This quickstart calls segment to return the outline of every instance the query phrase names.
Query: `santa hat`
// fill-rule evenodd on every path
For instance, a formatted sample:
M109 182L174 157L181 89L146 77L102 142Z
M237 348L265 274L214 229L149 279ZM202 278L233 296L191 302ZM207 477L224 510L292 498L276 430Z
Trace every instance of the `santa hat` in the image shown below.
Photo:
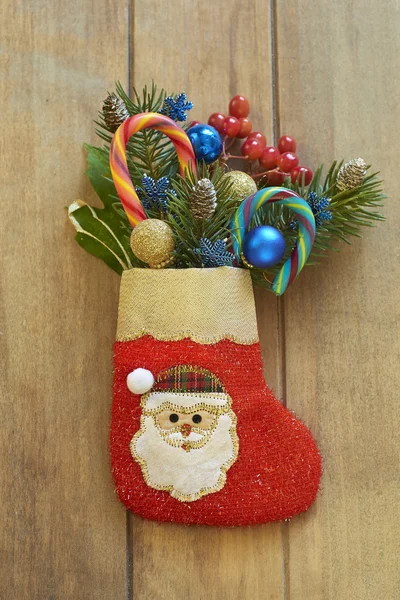
M141 401L147 409L155 409L165 402L169 401L184 407L190 405L204 403L214 406L225 406L231 401L221 381L211 372L203 368L183 365L179 365L160 372L155 380L151 372L145 369L136 369L127 376L127 386L134 394L147 394Z

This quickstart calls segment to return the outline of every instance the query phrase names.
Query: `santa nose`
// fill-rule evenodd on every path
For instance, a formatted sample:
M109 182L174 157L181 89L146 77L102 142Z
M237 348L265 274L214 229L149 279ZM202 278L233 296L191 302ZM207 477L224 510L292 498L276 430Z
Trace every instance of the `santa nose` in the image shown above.
M191 425L187 423L186 423L181 426L181 432L183 437L187 437L191 433L191 429L192 429Z

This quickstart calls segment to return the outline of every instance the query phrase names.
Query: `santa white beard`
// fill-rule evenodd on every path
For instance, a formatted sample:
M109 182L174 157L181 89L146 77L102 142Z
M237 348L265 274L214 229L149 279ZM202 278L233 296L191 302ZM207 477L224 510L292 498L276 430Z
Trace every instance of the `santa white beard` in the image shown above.
M178 432L174 432L166 435L165 440L168 441L172 445L177 445L181 446L186 443L195 442L200 446L205 442L208 436L208 432L204 432L200 433L195 431L191 431L189 435L185 436L179 431Z
M193 448L188 452L181 447L173 446L163 439L155 424L152 416L143 416L141 422L141 428L133 438L130 445L132 454L141 466L144 477L148 485L156 489L168 491L175 498L182 501L194 501L207 494L218 491L224 486L226 478L226 472L236 459L238 450L238 441L236 431L236 419L234 413L230 410L219 416L217 423L207 442L199 448Z

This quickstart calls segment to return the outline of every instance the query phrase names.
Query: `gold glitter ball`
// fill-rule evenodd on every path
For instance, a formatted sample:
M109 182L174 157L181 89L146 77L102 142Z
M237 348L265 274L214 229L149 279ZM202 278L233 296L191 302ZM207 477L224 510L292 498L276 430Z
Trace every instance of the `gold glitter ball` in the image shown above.
M246 173L242 171L234 170L236 171L229 171L222 177L221 181L229 180L232 184L231 189L231 194L234 199L239 203L249 196L257 192L257 186L255 182L251 176Z
M337 178L336 183L336 187L339 192L352 189L361 185L366 174L367 166L365 162L362 158L358 158L349 161L340 168Z
M149 264L155 268L161 268L171 261L171 255L175 247L175 241L172 229L166 222L158 219L147 219L142 221L133 229L130 240L131 247L135 255L141 260Z

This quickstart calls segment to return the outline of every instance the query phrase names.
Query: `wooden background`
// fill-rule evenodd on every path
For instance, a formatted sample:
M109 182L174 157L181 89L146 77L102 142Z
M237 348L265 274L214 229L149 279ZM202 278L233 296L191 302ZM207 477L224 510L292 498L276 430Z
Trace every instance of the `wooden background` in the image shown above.
M0 597L9 600L132 600L248 600L396 600L399 596L399 394L398 355L399 200L398 196L400 92L399 65L400 0L287 1L250 0L202 2L198 0L69 0L4 0L0 6L2 135L1 140L1 272L0 527ZM153 79L170 90L185 90L196 106L192 117L205 120L212 111L225 110L230 97L239 92L251 99L253 122L272 139L284 132L296 136L302 162L312 165L361 155L383 173L387 195L387 222L317 268L309 268L280 302L266 293L256 294L267 380L284 402L311 427L325 458L322 492L312 509L292 522L232 530L223 530L155 524L128 515L115 497L109 468L108 443L111 391L111 351L116 322L119 277L77 246L63 207L78 198L95 201L84 176L83 142L95 142L93 119L114 80L140 87Z

